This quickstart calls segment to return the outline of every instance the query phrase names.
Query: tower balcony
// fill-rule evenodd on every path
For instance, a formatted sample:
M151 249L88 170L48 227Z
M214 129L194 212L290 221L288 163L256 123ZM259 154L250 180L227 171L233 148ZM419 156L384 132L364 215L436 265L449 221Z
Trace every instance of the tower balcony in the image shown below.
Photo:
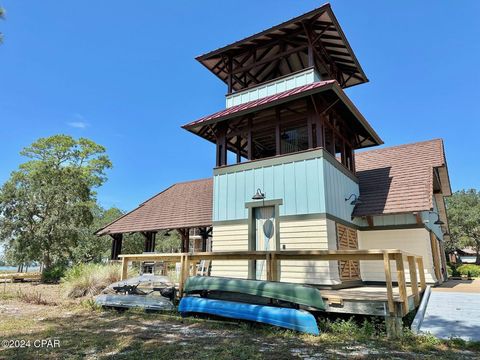
M314 83L321 80L320 76L316 70L312 67L307 69L283 76L246 89L229 94L226 97L226 108L229 108L271 96L306 85Z

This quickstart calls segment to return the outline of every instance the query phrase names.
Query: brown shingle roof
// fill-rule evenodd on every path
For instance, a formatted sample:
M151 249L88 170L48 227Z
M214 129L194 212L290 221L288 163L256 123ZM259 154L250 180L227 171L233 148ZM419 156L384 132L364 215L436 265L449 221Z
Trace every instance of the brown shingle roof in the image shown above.
M211 226L212 224L213 179L203 179L187 182L179 183L175 184L141 204L141 205L132 211L126 214L97 232L98 235L144 231Z
M360 195L362 202L355 208L354 216L389 214L430 210L433 206L433 176L434 168L446 166L443 144L441 139L433 140L357 153L355 156L357 175L360 181Z

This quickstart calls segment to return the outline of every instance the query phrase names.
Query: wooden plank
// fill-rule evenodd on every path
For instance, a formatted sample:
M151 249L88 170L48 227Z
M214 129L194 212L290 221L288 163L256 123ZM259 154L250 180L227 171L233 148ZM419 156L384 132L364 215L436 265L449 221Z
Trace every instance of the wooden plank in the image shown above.
M404 258L402 254L394 254L397 270L397 280L399 289L399 293L402 304L402 315L407 315L409 307L408 304L408 299L406 286L405 273L404 262Z
M121 280L126 280L128 276L128 267L129 259L127 257L123 257L122 260L122 267Z
M415 257L411 256L410 256L407 257L408 261L410 278L411 287L414 298L415 306L418 306L420 302L420 295L419 297L418 283L416 266Z
M185 264L184 266L185 260L185 256L183 255L181 256L180 265L179 284L179 296L180 298L183 297L184 280L184 276Z
M393 289L391 271L390 262L390 258L388 253L384 253L384 267L386 282L387 293L388 309L390 314L394 314L395 310L394 300L393 293Z
M272 272L272 277L273 275L272 281L280 281L279 266L279 261L275 253L273 253L271 254Z
M426 287L425 273L423 261L423 257L419 256L415 258L417 259L416 260L418 268L420 280L420 285L421 291L425 291Z
M437 280L439 284L443 283L443 277L441 271L441 266L440 255L438 245L438 241L436 237L433 232L430 232L431 247L433 260L434 264L434 269Z

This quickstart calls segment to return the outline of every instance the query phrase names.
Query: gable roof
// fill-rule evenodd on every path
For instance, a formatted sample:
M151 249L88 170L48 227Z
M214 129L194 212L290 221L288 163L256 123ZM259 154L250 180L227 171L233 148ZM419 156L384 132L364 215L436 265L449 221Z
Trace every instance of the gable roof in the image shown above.
M440 138L433 140L355 153L355 161L357 173L360 183L360 195L362 202L356 206L353 215L358 216L377 215L433 210L433 199L435 170L442 169L443 175L439 176L443 179L442 189L443 195L451 195L450 185L445 183L448 179L443 142Z
M213 180L210 178L175 184L141 204L135 209L128 213L96 232L97 235L104 235L118 233L126 233L144 231L150 231L174 229L204 227L212 225L212 214Z

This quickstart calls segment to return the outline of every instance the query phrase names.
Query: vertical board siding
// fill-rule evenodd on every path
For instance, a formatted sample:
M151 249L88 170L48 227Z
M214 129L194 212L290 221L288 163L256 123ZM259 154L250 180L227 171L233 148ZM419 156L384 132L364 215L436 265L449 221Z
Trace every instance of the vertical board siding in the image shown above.
M261 84L252 88L230 94L226 96L226 108L242 104L280 93L287 90L313 83L314 82L320 81L320 77L314 69L307 69L307 70Z
M351 216L353 211L354 206L349 204L353 199L353 198L345 202L345 198L348 198L352 194L359 196L359 185L340 171L332 164L328 161L323 161L324 171L325 186L326 198L326 212L348 222L352 222Z
M352 194L358 195L359 191L358 184L323 157L317 156L310 159L290 161L285 156L285 163L272 165L268 165L268 161L259 161L257 168L242 170L236 170L234 165L229 173L218 174L214 175L214 202L213 221L221 221L247 219L249 213L245 208L245 203L250 201L258 188L266 194L266 200L275 199L282 199L284 204L279 207L281 216L288 215L317 214L327 213L352 223L351 216L354 207L344 200Z
M423 257L426 281L429 283L435 283L436 279L434 269L429 233L427 229L401 229L397 230L385 230L363 231L358 232L360 249L401 249ZM385 277L383 261L360 261L361 277L363 281L385 281ZM394 261L391 261L392 275L392 279L396 282L396 266ZM410 281L409 271L406 271L406 282Z

